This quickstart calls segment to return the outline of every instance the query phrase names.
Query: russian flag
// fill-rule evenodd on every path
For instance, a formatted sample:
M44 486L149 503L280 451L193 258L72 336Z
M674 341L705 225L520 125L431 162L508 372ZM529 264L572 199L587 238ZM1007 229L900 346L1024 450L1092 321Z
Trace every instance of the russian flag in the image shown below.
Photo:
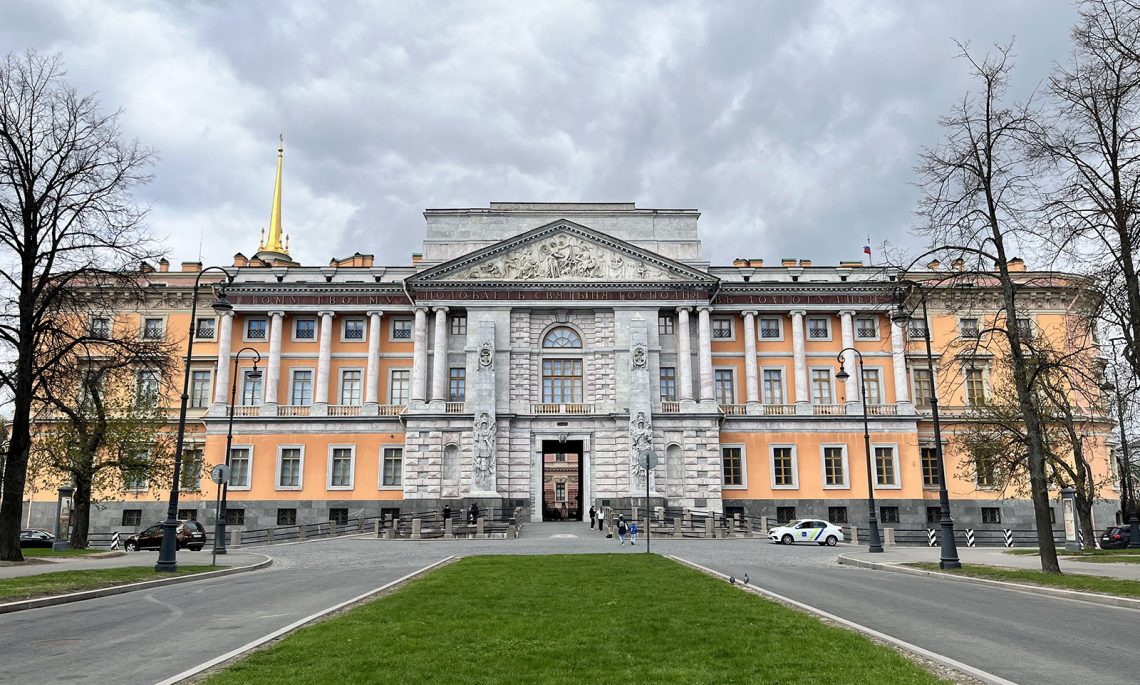
M871 255L872 253L871 247L868 245L864 245L863 248L863 252L868 255Z

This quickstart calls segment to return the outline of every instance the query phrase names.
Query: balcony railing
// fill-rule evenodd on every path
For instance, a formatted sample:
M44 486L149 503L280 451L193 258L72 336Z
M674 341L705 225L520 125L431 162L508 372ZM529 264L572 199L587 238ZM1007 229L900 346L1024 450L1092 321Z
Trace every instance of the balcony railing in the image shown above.
M820 416L836 416L844 414L844 405L836 404L817 404L812 406L813 415Z
M594 413L594 405L585 403L558 404L548 403L531 404L531 413L541 415L582 415Z
M232 415L236 417L245 417L258 416L260 413L261 405L240 405L232 407L231 408Z
M663 400L661 403L661 413L680 413L680 401L667 401Z
M795 414L795 405L781 404L768 404L762 406L762 414L768 416L790 416Z
M335 417L360 416L361 412L361 405L347 405L340 404L336 405L328 405L328 415Z
M382 416L397 416L405 412L406 405L402 404L383 404L378 406L378 414Z
M898 415L897 405L892 404L871 404L867 406L867 414L870 416L891 416Z
M305 417L310 416L311 410L311 405L279 405L277 413L278 416L287 417Z
M465 408L465 402L445 402L445 413L450 414L459 414L464 412Z
M722 414L733 416L741 416L746 415L746 405L742 404L722 404L718 406Z

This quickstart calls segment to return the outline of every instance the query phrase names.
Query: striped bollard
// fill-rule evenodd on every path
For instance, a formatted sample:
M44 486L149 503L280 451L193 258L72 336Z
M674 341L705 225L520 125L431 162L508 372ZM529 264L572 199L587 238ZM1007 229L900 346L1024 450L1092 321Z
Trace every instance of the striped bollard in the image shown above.
M119 550L120 538L119 532L116 531L112 533L110 548L112 550Z
M1010 529L1004 529L1004 541L1005 547L1009 548L1013 548L1013 531Z
M1076 531L1078 540L1078 545L1083 549L1084 545L1083 534L1078 527Z
M966 529L965 534L968 547L975 547L975 535L973 529Z
M927 529L928 541L928 547L935 547L937 544L937 532L933 529Z

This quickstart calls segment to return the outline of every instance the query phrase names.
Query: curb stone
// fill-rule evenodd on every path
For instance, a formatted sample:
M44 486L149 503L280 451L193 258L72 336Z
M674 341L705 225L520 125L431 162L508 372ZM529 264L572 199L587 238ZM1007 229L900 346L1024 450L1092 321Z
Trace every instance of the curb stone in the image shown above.
M841 554L838 558L838 564L874 570L880 570L910 575L931 577L958 582L970 583L1011 590L1043 595L1095 604L1140 610L1140 599L1098 594L1086 592L1019 583L1008 581L1001 581L906 567L899 564L906 562L893 562L887 563L866 561Z
M274 560L266 555L260 555L266 558L262 561L244 566L226 568L221 570L126 584L99 589L45 597L0 604L0 614L53 606L74 602L116 595L136 591L237 574L262 569L271 565Z

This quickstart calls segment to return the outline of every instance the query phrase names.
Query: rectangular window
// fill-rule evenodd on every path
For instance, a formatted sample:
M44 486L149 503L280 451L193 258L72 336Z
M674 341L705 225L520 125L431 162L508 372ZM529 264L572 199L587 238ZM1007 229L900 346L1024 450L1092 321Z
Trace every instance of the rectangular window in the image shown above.
M553 404L582 403L584 395L582 369L582 361L578 359L547 359L542 362L542 377L543 403Z
M195 492L200 489L204 466L203 459L203 449L199 446L186 446L183 451L182 463L180 474L180 489L189 492Z
M212 375L210 371L205 371L197 370L192 372L191 379L190 406L193 408L203 408L208 407L210 403L211 377Z
M987 488L998 487L998 476L997 459L996 455L987 452L979 451L975 451L974 456L975 479L977 487Z
M406 405L410 397L410 370L404 369L399 369L391 371L390 393L390 404L395 405Z
M717 317L712 319L712 340L724 340L733 338L733 319L726 317Z
M93 317L91 321L89 336L96 339L109 339L111 335L111 319L107 317Z
M939 486L939 473L937 455L937 449L932 446L925 446L920 448L921 469L924 487L930 488Z
M933 381L931 369L927 369L915 368L913 372L914 391L915 405L921 407L929 407L933 396Z
M359 405L361 401L362 377L362 371L355 369L341 371L340 396L339 404L344 405Z
M242 526L245 524L245 511L241 508L233 508L227 507L226 512L226 521L227 525Z
M996 507L981 507L982 524L999 524L1002 522L1001 509Z
M464 402L466 391L466 368L462 367L449 368L449 402Z
M310 370L292 370L291 399L291 404L299 406L307 406L312 404L313 382L313 372Z
M402 447L386 447L382 449L382 476L381 487L400 487L402 484Z
M449 331L450 335L467 335L467 315L459 314L451 317L449 321Z
M782 338L781 329L781 322L779 318L773 317L763 317L759 319L759 336L761 339L774 340Z
M882 404L882 389L880 379L880 373L879 369L873 368L863 368L863 378L866 400L867 404L872 405Z
M848 523L848 514L847 507L843 506L828 507L828 522L834 524L844 524Z
M735 403L735 397L734 374L732 369L718 369L714 371L714 379L715 395L717 403L721 405L730 405Z
M231 489L246 488L250 488L251 458L251 448L247 447L232 447L230 451L230 465L231 471L228 487Z
M824 474L824 485L827 487L847 487L845 449L843 446L823 446Z
M895 460L895 449L891 446L879 446L874 448L876 476L876 485L880 487L898 487L898 481L897 466Z
M353 472L354 450L350 447L333 447L331 451L330 460L329 486L333 488L351 488L353 484Z
M413 320L406 318L398 318L391 321L391 338L394 340L412 340L413 334Z
M723 484L726 486L744 486L742 447L721 447L723 470Z
M865 340L878 340L880 336L878 329L878 318L873 316L865 316L863 317L856 317L854 322L855 334L856 339Z
M967 339L978 339L980 336L979 322L977 318L962 318L960 321L960 337Z
M782 488L796 488L796 477L794 449L788 445L779 447L773 446L771 450L772 476L773 487Z
M295 320L294 325L294 338L299 341L306 341L315 340L316 336L317 323L315 319L309 318L300 318Z
M971 406L979 406L984 405L986 401L986 397L983 372L981 369L966 369L965 373L966 395L967 404Z
M925 508L926 510L926 520L927 524L939 524L941 520L941 511L940 507L934 506L929 506Z
M880 523L899 523L899 508L896 506L880 506Z
M126 463L122 466L120 471L124 490L137 492L147 490L148 486L147 476L147 472L149 457L148 453L143 452L129 457Z
M289 526L296 525L297 521L297 510L294 508L279 508L277 511L277 526Z
M177 520L184 521L198 521L197 509L178 509Z
M212 317L205 317L203 318L198 318L195 327L195 338L201 340L214 340L216 332L216 320Z
M658 322L659 335L675 335L675 318L667 315L659 315Z
M912 340L926 340L927 336L929 333L929 328L925 320L914 320L912 319L909 324L908 329L908 337Z
M676 401L677 397L676 388L676 371L675 367L661 367L659 370L659 381L660 397L661 401Z
M245 406L257 405L261 403L263 394L262 387L262 381L264 374L259 371L258 377L252 377L252 369L245 369L243 373L241 404Z
M123 509L122 514L121 525L125 527L136 527L141 526L142 516L142 509Z
M143 339L148 340L161 340L164 336L164 319L160 318L144 318Z
M567 502L567 496L566 481L559 481L555 483L555 500L558 502Z
M348 508L329 508L329 520L337 525L343 526L348 524Z
M300 489L302 481L302 452L300 448L292 447L287 447L279 449L277 488L282 489Z
M362 318L355 317L343 319L343 340L348 341L363 341L365 338L365 320Z
M138 373L137 382L136 400L139 407L153 408L158 406L160 390L160 377L157 371L144 370Z
M1017 318L1016 323L1020 337L1027 341L1032 339L1033 332L1031 319L1027 318Z
M828 405L833 403L831 380L831 369L812 369L811 374L811 389L812 403L818 405Z
M763 395L763 402L767 405L781 405L785 403L784 397L782 377L782 370L778 369L764 369L762 372L763 385L762 389Z
M830 337L830 318L826 317L807 317L808 338L815 340L828 340Z
M267 339L267 331L268 323L266 319L260 318L255 319L250 319L246 321L245 336L246 340L258 341Z
M793 506L776 506L776 518L778 523L785 523L796 520L796 508Z

